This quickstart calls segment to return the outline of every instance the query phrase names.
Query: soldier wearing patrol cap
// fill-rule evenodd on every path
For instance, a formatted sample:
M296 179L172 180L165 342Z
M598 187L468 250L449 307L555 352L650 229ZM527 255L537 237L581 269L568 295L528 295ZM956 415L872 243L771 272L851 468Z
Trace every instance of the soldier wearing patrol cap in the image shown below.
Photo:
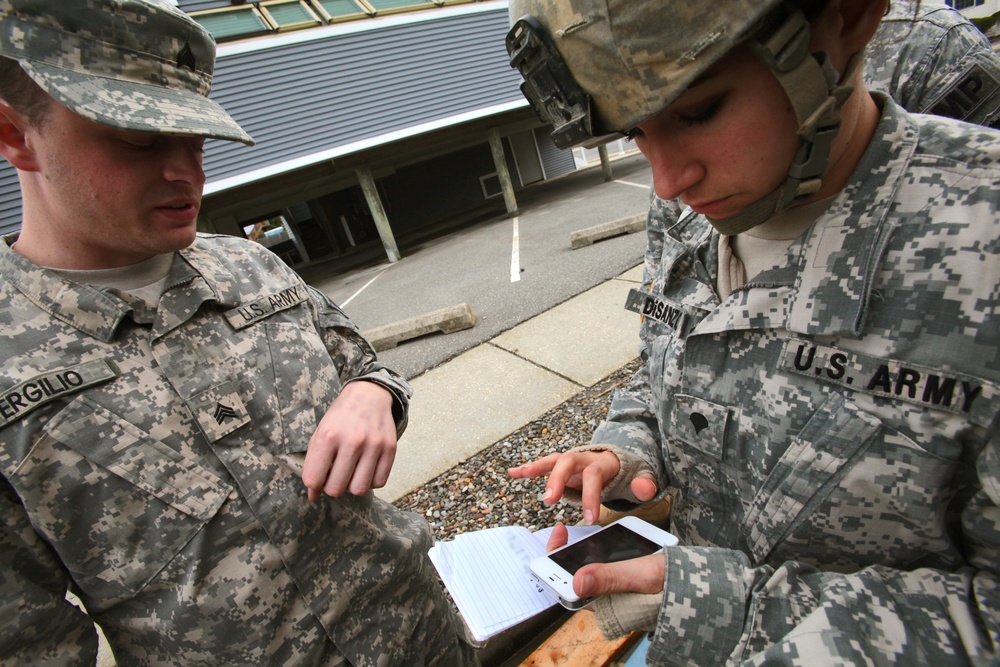
M649 664L993 664L1000 654L1000 303L1000 196L1000 132L945 118L908 114L886 95L866 90L859 65L886 9L886 0L665 2L512 0L508 52L525 79L522 89L563 146L594 144L616 135L631 135L650 162L657 196L679 200L692 210L668 227L650 228L649 281L629 296L627 307L643 314L644 366L616 396L590 444L510 470L515 479L547 475L546 500L553 503L568 492L582 499L585 518L596 520L600 502L625 510L676 489L670 527L682 542L659 556L580 569L573 582L579 595L603 595L594 606L603 631L650 630Z
M18 169L24 212L21 234L0 244L0 621L0 664L95 663L98 622L120 665L463 665L477 662L426 555L433 538L426 522L376 499L370 490L385 483L407 414L410 385L380 363L347 315L258 244L232 237L195 234L204 178L202 152L206 137L253 143L249 135L209 96L216 48L207 31L162 0L0 0L0 153ZM73 592L87 611L66 601Z

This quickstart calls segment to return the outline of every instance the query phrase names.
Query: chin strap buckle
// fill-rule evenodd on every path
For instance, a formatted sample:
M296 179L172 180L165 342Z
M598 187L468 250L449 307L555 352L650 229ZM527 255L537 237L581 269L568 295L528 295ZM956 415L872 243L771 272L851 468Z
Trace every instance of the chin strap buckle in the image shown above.
M810 35L809 24L801 10L784 2L762 20L748 43L756 55L771 68L792 104L799 123L798 133L803 141L790 168L788 179L782 187L776 211L791 202L808 198L818 192L828 166L830 149L833 141L839 133L841 108L853 91L852 80L861 60L861 53L853 56L842 78L833 66L826 53L818 52L811 55L808 50Z

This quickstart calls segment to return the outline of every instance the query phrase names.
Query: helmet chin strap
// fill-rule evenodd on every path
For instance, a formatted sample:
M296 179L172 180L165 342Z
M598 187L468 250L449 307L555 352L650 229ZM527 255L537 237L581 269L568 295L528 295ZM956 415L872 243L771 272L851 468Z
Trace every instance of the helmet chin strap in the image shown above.
M790 204L807 199L819 191L828 164L830 147L840 128L840 111L853 90L851 83L861 60L861 52L852 57L841 79L826 54L821 52L813 54L808 53L809 25L801 11L782 5L768 16L747 44L774 72L793 105L799 124L800 147L790 167L787 179L771 193L751 204L737 214L721 219L709 219L713 226L723 235L740 234L762 223Z

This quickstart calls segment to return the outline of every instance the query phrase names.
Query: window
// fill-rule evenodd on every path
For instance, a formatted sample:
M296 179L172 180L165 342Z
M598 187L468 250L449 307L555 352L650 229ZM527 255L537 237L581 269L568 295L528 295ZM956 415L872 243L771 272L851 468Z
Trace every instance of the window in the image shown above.
M426 8L437 6L438 5L430 0L365 0L377 13L382 14Z
M260 0L233 7L190 12L191 17L209 31L218 42L246 38L277 32L318 26L324 24L437 7L482 0Z
M302 0L279 0L270 2L263 2L259 4L260 9L277 30L289 30L320 25L320 20Z
M372 12L353 0L313 0L315 5L325 20L330 22L337 21L354 19L368 16Z
M959 10L983 5L986 0L946 0L947 5Z
M203 26L218 41L229 39L254 36L273 32L272 28L261 13L252 5L218 10L212 10L200 13L193 13L190 17Z
M503 192L501 183L497 172L492 172L479 177L482 191L485 199L500 196Z

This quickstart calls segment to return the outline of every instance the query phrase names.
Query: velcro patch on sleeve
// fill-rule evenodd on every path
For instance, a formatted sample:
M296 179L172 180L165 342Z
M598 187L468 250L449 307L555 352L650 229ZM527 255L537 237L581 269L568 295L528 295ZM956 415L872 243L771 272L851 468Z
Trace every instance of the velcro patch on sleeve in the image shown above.
M941 97L930 106L929 113L961 120L966 119L979 110L981 106L996 95L1000 89L1000 82L981 66L977 64L972 64Z

